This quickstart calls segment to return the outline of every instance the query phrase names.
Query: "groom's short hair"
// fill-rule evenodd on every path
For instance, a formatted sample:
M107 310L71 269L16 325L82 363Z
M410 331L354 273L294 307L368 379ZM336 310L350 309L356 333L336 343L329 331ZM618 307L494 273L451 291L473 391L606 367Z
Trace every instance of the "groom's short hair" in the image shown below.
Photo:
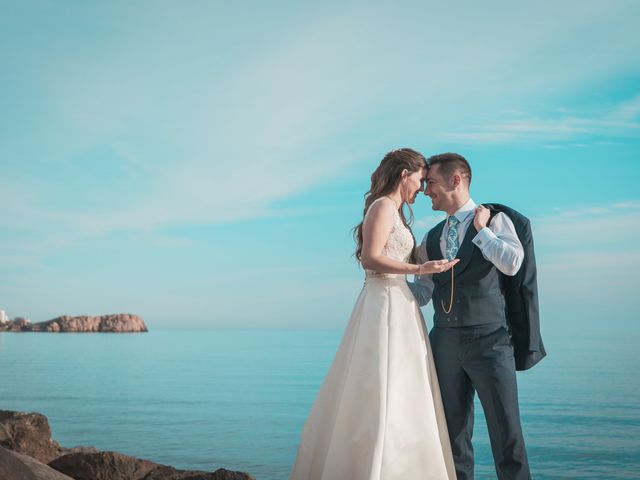
M461 174L461 176L467 180L467 184L470 185L472 177L472 173L471 168L467 160L461 155L449 152L432 156L427 159L429 168L430 168L436 165L440 165L439 172L442 176L448 179L457 171Z

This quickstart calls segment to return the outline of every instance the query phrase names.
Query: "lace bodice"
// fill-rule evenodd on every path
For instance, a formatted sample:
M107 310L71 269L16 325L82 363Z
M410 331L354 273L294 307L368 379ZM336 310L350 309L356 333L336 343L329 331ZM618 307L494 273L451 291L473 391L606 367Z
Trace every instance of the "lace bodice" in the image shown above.
M414 239L409 229L404 224L398 210L394 210L394 222L388 238L382 250L382 254L393 259L404 262L409 262L414 246ZM387 276L391 277L402 276L398 274L381 274L371 270L365 270L367 276ZM386 197L381 197L373 202L367 211L367 215L373 205L380 201L393 201Z

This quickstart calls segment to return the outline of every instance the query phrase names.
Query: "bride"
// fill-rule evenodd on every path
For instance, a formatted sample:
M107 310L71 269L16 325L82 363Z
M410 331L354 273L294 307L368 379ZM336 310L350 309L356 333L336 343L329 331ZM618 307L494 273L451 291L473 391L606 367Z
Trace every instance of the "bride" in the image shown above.
M390 480L455 479L455 472L440 393L426 329L420 310L406 282L406 275L442 272L452 268L457 261L432 261L417 265L412 263L415 240L403 212L403 204L413 204L418 193L423 190L427 166L424 156L412 149L404 148L387 153L371 177L371 187L365 196L364 218L354 231L357 244L356 256L366 271L364 286L358 298L334 361L323 383L304 427L290 480Z

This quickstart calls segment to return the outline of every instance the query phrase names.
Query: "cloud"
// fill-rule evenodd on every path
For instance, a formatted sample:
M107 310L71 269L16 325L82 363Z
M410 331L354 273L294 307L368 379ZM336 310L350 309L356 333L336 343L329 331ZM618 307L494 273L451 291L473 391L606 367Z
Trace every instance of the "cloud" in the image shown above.
M50 97L41 114L51 118L51 126L45 131L33 132L47 150L46 157L21 170L30 172L6 180L19 187L2 207L7 228L46 231L62 230L81 235L96 235L118 230L151 230L165 226L216 223L274 215L274 203L336 176L361 158L360 151L349 151L337 141L359 117L352 85L360 79L349 79L349 61L364 48L356 40L358 22L353 15L320 17L279 35L279 41L256 46L261 55L245 55L225 72L213 72L210 65L189 64L197 69L184 76L168 70L167 58L148 53L177 49L153 20L153 28L137 25L134 39L128 33L103 45L103 55L72 49L64 58L55 58L41 65ZM181 102L161 87L175 81ZM157 78L158 72L168 73L168 78ZM197 47L204 58L207 47ZM145 69L139 66L141 56L145 61ZM105 176L105 165L111 166Z
M418 138L444 138L458 142L525 141L530 138L579 138L589 132L607 132L611 135L637 135L638 95L595 118L561 109L559 118L527 115L528 100L583 86L637 66L635 2L590 2L576 10L572 4L516 6L502 4L500 10L469 2L464 9L425 3L421 8L390 6L363 9L352 7L270 13L267 7L197 7L139 4L125 8L102 6L97 12L62 9L60 15L81 26L52 32L48 50L35 49L28 39L32 33L52 27L31 23L32 12L15 15L15 39L7 36L5 44L15 45L15 51L0 52L19 73L22 82L5 86L7 101L27 88L32 110L15 109L6 115L16 119L17 135L0 134L5 181L15 186L11 201L0 206L5 228L38 235L92 236L120 230L152 231L168 226L218 223L278 215L278 203L343 174L392 145ZM511 121L488 123L494 127L475 131L472 119L483 117L493 107ZM454 132L459 124L465 129L438 137L440 131ZM460 110L450 105L465 105L462 120Z
M597 112L595 116L579 116L567 114L560 117L548 117L544 118L518 113L518 118L484 126L476 131L466 132L456 132L443 134L443 139L463 143L502 144L545 142L553 141L560 142L574 142L579 139L588 139L590 142L599 137L630 138L640 138L640 93L631 99L618 104L603 112ZM572 143L578 147L588 147L590 143ZM567 113L566 108L561 113Z
M640 201L628 201L626 202L621 202L613 204L613 208L618 209L640 210Z
M594 206L587 206L577 209L558 209L555 214L532 219L532 224L537 242L543 245L557 245L561 242L570 245L574 248L581 248L587 246L602 248L602 244L610 245L622 242L632 244L636 234L640 234L640 202L634 201L630 201ZM618 236L617 232L626 232Z
M560 211L553 215L531 219L538 263L540 289L545 291L546 303L572 305L577 301L585 303L576 307L576 311L590 310L597 302L608 302L612 309L629 308L628 298L633 298L640 282L640 249L636 241L640 233L640 204L636 200L595 207L586 206L572 211Z

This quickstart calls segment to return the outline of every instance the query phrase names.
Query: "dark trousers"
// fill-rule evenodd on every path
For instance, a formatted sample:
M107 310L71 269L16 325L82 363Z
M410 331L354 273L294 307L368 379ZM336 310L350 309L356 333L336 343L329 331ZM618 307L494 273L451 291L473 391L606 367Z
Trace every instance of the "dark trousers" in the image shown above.
M474 394L477 390L485 414L497 475L500 480L531 479L525 446L521 428L518 402L515 363L510 337L505 326L498 323L489 324L457 328L435 327L429 334L445 411L458 480L472 480L474 476L474 460L472 443Z

